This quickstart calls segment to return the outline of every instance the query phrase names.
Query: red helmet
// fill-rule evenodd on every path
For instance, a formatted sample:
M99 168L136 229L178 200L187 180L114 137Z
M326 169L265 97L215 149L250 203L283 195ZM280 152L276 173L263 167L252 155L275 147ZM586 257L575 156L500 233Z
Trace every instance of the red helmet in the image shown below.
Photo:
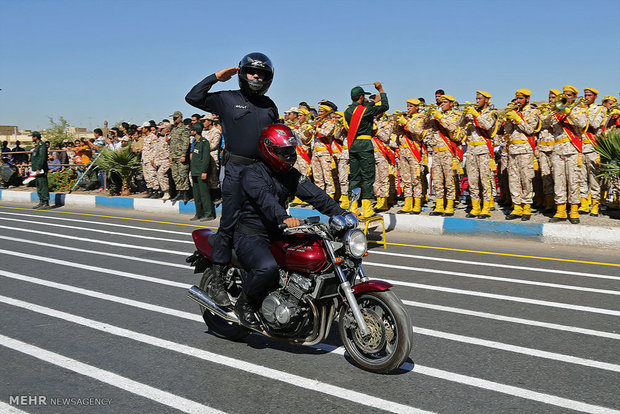
M261 133L258 144L259 152L263 160L277 172L282 172L289 171L295 163L297 155L296 148L299 142L297 134L287 126L283 124L271 124L264 128Z

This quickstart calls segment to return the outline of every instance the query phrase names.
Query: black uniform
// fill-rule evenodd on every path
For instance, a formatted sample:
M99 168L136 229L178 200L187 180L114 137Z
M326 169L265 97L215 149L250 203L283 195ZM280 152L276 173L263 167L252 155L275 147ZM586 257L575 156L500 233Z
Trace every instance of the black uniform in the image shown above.
M212 242L214 247L212 258L214 263L226 264L231 260L232 238L242 200L239 195L240 175L246 165L250 165L256 162L259 156L258 147L258 140L262 129L271 124L278 122L278 112L275 103L269 98L263 95L250 97L246 96L239 90L231 91L209 92L210 88L218 81L214 73L194 86L186 96L186 101L191 105L206 111L219 115L222 125L226 149L223 158L225 166L225 174L222 186L222 210L219 229Z
M331 197L295 169L284 173L273 173L263 161L247 167L241 174L241 189L242 205L234 237L234 247L239 259L248 272L242 288L250 301L256 303L277 278L278 266L270 251L270 245L282 232L277 228L289 216L285 208L288 199L296 196L312 205L323 214L330 216L347 213Z

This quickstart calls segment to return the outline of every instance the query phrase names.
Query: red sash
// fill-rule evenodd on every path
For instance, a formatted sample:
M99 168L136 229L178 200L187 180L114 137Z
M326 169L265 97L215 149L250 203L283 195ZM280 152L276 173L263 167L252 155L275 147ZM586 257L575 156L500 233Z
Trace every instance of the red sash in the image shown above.
M342 152L343 148L335 139L333 142L333 145L334 143L336 147L338 151L338 152Z
M390 163L394 165L395 163L395 156L394 154L382 141L375 137L372 137L373 140L381 152L384 156Z
M566 134L569 138L576 149L580 152L582 152L582 141L576 133L574 129L574 126L567 122L566 121L567 115L560 116L560 115L556 113L555 116L557 120L560 124Z
M446 136L449 136L449 132L442 126L439 120L435 119L435 121L439 134L449 149L452 155L456 157L461 161L463 160L463 152L462 148Z
M309 165L311 162L310 156L308 153L301 145L296 146L297 152Z
M351 148L351 145L355 139L361 122L362 117L365 112L367 108L363 105L358 105L355 109L352 115L349 127L347 138L348 148Z
M588 129L585 134L587 134L586 135L594 146L598 146L599 145L598 141L598 137L594 131L593 133L594 129L593 128L589 126Z
M330 144L326 141L322 135L317 133L317 137L326 147L331 156L333 156L333 151Z
M478 122L476 117L473 117L475 127L479 134L482 136L486 143L488 149L491 155L495 154L494 153L492 139L489 135L489 131L485 129L480 126Z
M420 150L413 140L408 137L412 134L408 131L405 131L405 139L408 147L419 163L422 159L422 155L420 151Z
M536 135L527 135L524 133L526 136L531 146L533 151L535 152L536 143L535 136ZM522 113L521 112L517 112L523 121L524 123L525 121L525 119Z

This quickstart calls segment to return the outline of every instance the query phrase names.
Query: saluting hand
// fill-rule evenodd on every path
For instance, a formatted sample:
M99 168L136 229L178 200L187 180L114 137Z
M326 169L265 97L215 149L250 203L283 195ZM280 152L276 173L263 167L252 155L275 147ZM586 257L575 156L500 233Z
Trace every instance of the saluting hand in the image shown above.
M232 68L223 69L215 73L215 75L218 81L223 82L227 81L232 78L232 76L238 73L239 69L239 67L230 67Z
M374 82L374 85L378 92L380 93L384 93L384 91L381 83L377 81L378 82Z

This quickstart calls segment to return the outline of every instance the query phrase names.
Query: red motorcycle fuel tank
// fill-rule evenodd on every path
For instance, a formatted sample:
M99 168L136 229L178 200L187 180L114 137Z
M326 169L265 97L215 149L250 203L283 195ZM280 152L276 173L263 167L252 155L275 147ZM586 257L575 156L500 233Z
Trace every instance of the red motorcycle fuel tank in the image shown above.
M324 267L327 262L326 254L322 239L315 235L299 234L295 234L284 238L273 243L270 248L271 252L279 266L287 270L308 273L314 273L319 271Z

